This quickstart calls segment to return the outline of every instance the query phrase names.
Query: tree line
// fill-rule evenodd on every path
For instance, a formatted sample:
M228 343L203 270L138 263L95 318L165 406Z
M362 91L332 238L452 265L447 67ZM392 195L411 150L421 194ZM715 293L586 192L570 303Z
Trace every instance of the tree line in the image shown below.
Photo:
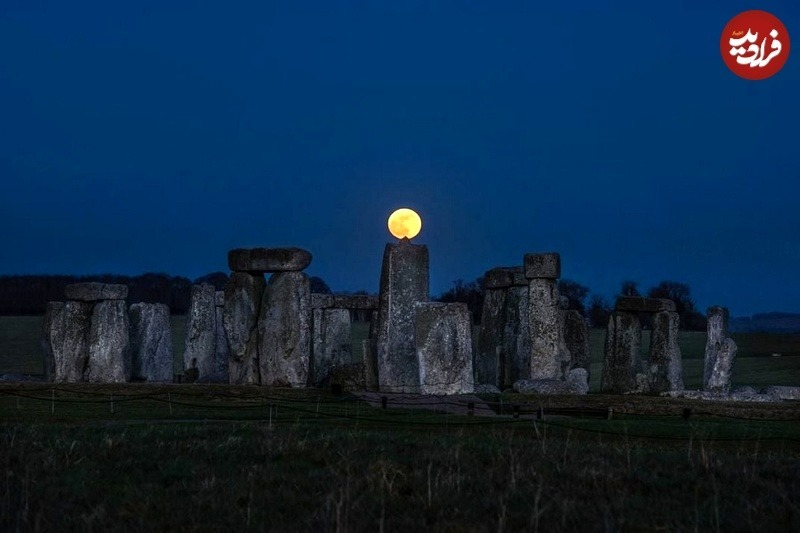
M64 301L65 288L68 284L87 282L99 282L113 284L122 284L128 286L129 292L127 300L128 304L141 302L166 304L170 309L171 314L178 315L184 314L189 310L192 284L211 284L218 290L223 290L228 280L228 274L221 272L213 272L192 280L186 277L174 276L163 273L147 273L135 276L108 274L85 276L53 275L30 275L0 276L0 315L10 316L23 315L43 315L48 301ZM332 292L324 280L318 277L310 277L311 292L328 294ZM367 291L358 291L352 294L367 294ZM369 320L359 315L360 320Z
M617 296L645 296L649 298L665 298L675 301L676 311L680 316L681 329L703 331L706 327L705 316L697 310L689 286L685 283L667 280L663 281L641 293L638 282L626 280L621 283ZM592 327L606 327L613 308L613 302L598 294L592 294L588 287L569 279L562 279L558 282L560 294L569 300L569 309L578 310L587 320ZM479 277L470 283L460 279L453 282L453 287L434 299L443 302L461 302L467 304L475 324L480 324L483 305L483 277ZM650 318L646 315L641 318L644 326L649 328Z

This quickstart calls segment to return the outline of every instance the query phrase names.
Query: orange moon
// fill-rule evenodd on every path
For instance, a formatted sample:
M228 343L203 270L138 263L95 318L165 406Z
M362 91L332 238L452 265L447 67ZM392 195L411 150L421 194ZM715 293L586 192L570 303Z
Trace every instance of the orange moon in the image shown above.
M410 239L419 234L422 226L422 222L420 216L413 210L406 208L401 208L394 211L390 216L388 220L388 229L393 236L399 239L406 238Z

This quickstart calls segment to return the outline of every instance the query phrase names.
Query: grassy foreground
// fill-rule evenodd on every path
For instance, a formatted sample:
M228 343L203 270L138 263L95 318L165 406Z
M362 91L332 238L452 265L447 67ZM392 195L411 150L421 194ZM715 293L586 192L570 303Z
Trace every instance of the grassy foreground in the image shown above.
M800 405L784 405L776 410L758 406L726 405L684 421L679 415L687 402L648 398L585 397L585 408L616 401L614 418L551 417L544 420L471 417L370 407L349 397L334 397L319 391L290 391L250 387L134 386L64 386L53 388L19 384L0 387L0 470L5 473L0 488L0 530L234 530L351 531L432 529L437 531L762 530L799 530L800 514L796 498L800 490Z

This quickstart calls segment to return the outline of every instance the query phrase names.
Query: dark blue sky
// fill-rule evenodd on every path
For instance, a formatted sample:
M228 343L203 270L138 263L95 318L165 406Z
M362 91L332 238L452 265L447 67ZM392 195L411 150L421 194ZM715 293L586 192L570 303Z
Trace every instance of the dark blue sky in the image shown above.
M742 10L760 8L779 16L794 39L800 39L799 2L512 2L489 9L489 2L400 2L391 10L382 2L128 2L5 1L0 13L0 274L41 273L165 272L192 277L227 268L226 251L233 247L297 245L315 254L308 274L322 276L334 290L377 289L387 218L394 207L413 206L424 219L419 241L430 246L432 294L443 292L456 278L473 279L493 266L521 264L524 252L559 250L565 276L611 297L624 279L638 280L643 290L665 278L687 282L700 306L727 304L734 316L772 310L800 311L800 184L800 63L795 49L779 75L757 83L738 78L726 69L719 54L719 37L727 21Z

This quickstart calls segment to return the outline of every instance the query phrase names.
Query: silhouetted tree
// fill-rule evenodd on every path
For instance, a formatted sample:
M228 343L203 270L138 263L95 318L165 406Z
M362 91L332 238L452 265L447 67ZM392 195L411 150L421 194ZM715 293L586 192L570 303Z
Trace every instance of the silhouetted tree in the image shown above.
M641 296L641 295L638 289L638 282L628 280L622 282L619 296Z
M606 299L598 295L593 295L590 300L588 311L588 317L592 327L598 328L607 326L611 311L611 307Z
M680 316L681 328L687 330L702 330L706 328L705 318L702 314L696 311L694 302L691 296L691 290L688 284L674 281L663 281L648 291L648 297L653 298L664 298L674 301L676 307L676 311Z
M310 283L311 293L326 294L332 294L331 290L327 284L321 277L314 276L309 279Z
M566 296L569 300L569 309L579 310L582 315L585 313L585 304L584 302L590 291L589 288L569 279L562 279L558 281L559 292L561 296Z
M228 279L228 275L223 272L213 272L196 279L193 284L209 284L214 286L217 291L223 291Z
M455 280L451 289L442 294L433 300L449 303L456 302L466 303L470 312L474 324L480 323L483 303L483 278L480 277L471 282L465 282L461 279Z

